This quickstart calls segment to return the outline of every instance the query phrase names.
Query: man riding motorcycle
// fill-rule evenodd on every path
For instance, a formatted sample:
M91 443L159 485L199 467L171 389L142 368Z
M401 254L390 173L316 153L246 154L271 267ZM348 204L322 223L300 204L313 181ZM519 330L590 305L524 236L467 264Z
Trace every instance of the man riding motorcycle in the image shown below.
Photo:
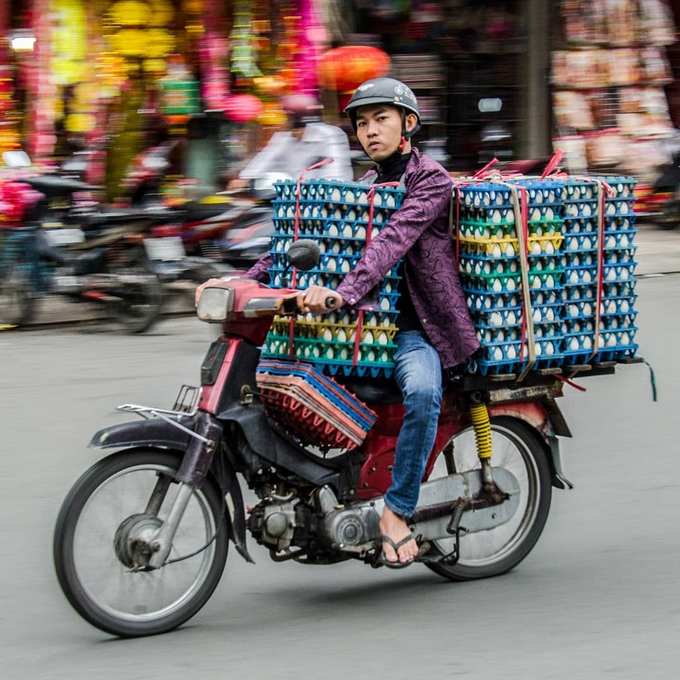
M403 267L395 360L395 376L403 395L404 419L397 443L391 487L385 497L385 508L380 523L383 545L383 563L393 567L406 566L418 556L418 546L407 524L415 509L427 459L433 447L442 396L442 371L460 364L476 350L479 344L458 276L449 229L449 217L452 183L443 167L411 145L411 139L420 127L420 114L415 96L406 85L392 78L376 78L361 84L345 109L364 151L378 166L362 180L376 182L399 182L405 187L406 195L402 205L379 235L366 247L365 254L336 290L312 285L301 297L302 310L324 314L328 297L335 300L334 310L343 305L356 306L378 284L390 269L403 259ZM259 261L246 275L267 282L271 259L267 256Z

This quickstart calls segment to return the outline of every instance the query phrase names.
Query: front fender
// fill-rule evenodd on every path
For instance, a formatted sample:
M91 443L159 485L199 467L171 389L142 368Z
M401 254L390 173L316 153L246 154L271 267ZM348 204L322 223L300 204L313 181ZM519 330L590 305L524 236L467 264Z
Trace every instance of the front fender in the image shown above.
M189 445L190 435L159 419L151 419L125 422L102 429L95 433L88 447L105 449L109 448L134 449L141 447L148 447L184 453ZM247 550L245 531L246 524L244 502L236 473L226 461L224 454L215 457L210 474L221 490L226 500L225 513L230 537L239 553L249 562L255 563ZM180 423L191 428L192 417L180 418Z
M104 428L94 434L88 446L92 448L121 448L147 446L155 448L172 449L180 451L184 451L188 445L190 436L177 428L160 419L130 421ZM180 419L183 425L191 427L191 418Z

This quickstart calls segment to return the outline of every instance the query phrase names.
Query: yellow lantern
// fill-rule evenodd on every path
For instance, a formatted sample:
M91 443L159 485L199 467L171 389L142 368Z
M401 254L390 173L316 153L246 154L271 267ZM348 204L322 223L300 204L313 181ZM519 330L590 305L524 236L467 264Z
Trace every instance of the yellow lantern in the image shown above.
M175 38L169 31L164 29L155 28L146 31L146 37L147 43L145 51L145 57L152 59L157 59L165 56L175 48Z
M146 59L143 65L144 71L148 73L158 74L162 74L166 72L167 66L166 61L162 59Z
M174 17L174 9L171 3L166 0L150 0L152 14L150 22L151 26L161 27L169 25L172 21Z
M147 3L136 0L118 0L110 9L110 17L112 22L119 26L141 26L148 25L151 19L151 12Z

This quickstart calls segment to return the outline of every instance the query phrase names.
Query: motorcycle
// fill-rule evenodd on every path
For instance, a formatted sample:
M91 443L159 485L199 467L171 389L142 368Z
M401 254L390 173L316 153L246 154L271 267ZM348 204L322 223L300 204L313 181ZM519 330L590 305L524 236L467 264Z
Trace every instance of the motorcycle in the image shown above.
M256 373L262 343L275 315L297 313L296 290L271 288L246 278L232 277L208 281L197 293L197 317L222 325L223 333L210 347L201 366L201 388L183 386L172 410L129 404L118 408L143 418L99 430L89 443L93 448L118 450L100 460L81 476L65 498L56 522L53 545L56 573L65 596L78 613L95 627L117 636L132 637L170 632L196 614L212 595L224 571L230 542L245 561L254 563L245 534L269 550L272 560L329 566L352 558L374 567L382 566L379 520L390 481L395 447L403 412L397 383L346 379L345 386L377 413L377 420L360 448L336 451L304 444L266 410L257 392ZM557 435L572 436L554 399L561 395L561 381L538 375L523 384L493 383L482 377L460 374L447 385L435 443L420 490L418 506L409 523L421 547L417 563L454 582L498 576L518 565L537 543L550 511L552 487L572 487L562 472ZM306 271L318 265L319 249L313 242L301 240L287 253L291 265ZM240 478L260 499L253 508L245 508Z
M151 268L143 247L145 231L150 223L167 220L167 215L136 210L116 210L81 214L83 222L77 226L76 213L70 213L69 228L50 228L53 201L81 192L91 192L98 188L79 181L53 175L39 175L12 180L17 184L32 188L35 192L32 205L26 206L26 213L20 221L6 228L0 259L0 322L13 326L24 326L34 317L38 300L45 294L56 294L73 301L94 302L105 306L128 332L140 333L149 329L159 318L163 294L159 278Z

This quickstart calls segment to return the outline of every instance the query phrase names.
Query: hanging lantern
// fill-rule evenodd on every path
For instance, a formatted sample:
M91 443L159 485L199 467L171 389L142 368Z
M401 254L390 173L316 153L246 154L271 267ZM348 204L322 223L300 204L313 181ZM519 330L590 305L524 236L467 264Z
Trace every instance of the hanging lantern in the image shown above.
M330 91L345 92L352 91L366 80L383 76L389 72L390 64L390 58L385 52L377 48L366 46L345 46L327 51L322 56L319 63L319 79L322 86Z
M250 122L256 119L263 112L263 105L260 99L251 94L236 94L228 97L225 106L225 114L230 121L241 124Z

